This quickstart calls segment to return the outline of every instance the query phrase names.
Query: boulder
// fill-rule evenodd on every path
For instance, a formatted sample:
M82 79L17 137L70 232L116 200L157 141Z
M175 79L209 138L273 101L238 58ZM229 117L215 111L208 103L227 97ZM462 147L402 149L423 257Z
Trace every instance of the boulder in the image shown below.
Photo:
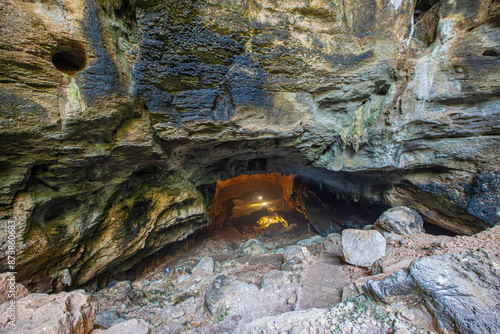
M364 267L369 267L378 259L385 255L386 245L385 239L378 231L372 230L365 231L365 230L346 229L342 233L342 243L344 259L347 263Z
M214 288L210 290L204 295L204 306L207 311L211 314L215 314L215 306L219 300L223 299L223 295L221 292L219 288Z
M18 300L15 305L16 309L16 320L15 327L7 327L9 333L38 333L57 334L61 333L74 334L85 334L90 332L94 325L95 315L95 311L89 296L82 290L76 290L71 292L63 292L51 295L45 294L30 294ZM0 307L0 324L7 324L9 320L9 309L10 303L3 303Z
M395 233L401 235L411 235L423 233L425 232L423 228L423 220L419 213L407 207L401 206L396 206L384 212L377 220L373 227L381 232L386 232Z
M375 301L389 303L404 301L409 301L409 304L422 302L434 317L436 323L441 329L455 333L500 333L500 263L483 250L452 255L448 254L425 257L410 265L407 269L398 271L380 282L369 281L362 288L365 294Z

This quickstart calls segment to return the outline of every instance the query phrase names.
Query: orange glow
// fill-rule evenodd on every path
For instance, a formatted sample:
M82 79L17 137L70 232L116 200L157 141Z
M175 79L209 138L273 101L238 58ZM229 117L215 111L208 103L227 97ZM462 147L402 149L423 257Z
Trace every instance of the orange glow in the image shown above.
M275 213L276 214L274 214L270 216L265 216L261 218L257 221L258 225L262 228L266 228L270 226L269 225L277 223L281 223L286 229L288 226L288 222L281 216Z
M271 173L269 174L262 174L242 175L226 180L217 182L215 195L212 201L212 205L210 216L214 226L223 224L225 222L237 219L244 216L248 216L257 211L263 209L267 209L269 214L276 212L293 212L295 204L290 197L293 192L294 174L286 175L278 173Z

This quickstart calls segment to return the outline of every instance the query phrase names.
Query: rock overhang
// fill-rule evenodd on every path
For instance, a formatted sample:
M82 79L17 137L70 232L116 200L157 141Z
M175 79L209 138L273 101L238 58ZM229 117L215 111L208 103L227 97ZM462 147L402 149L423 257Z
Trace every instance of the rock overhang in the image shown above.
M296 174L356 200L414 207L424 219L458 233L470 234L498 223L498 81L499 63L493 52L499 28L492 23L498 10L490 1L445 3L433 7L416 23L411 41L413 1L400 1L384 7L375 1L346 2L341 6L329 1L264 3L252 7L243 2L209 1L167 1L147 6L140 2L83 1L80 7L63 0L62 6L12 1L4 2L2 9L12 21L2 21L5 46L1 52L5 78L1 83L2 99L2 218L16 217L20 223L21 266L25 278L37 273L33 285L55 280L68 267L78 284L110 270L120 270L165 245L185 237L194 229L206 223L208 203L199 187L243 174L276 172ZM58 71L52 55L78 49L86 58L77 74ZM63 43L83 45L83 49L62 47ZM424 34L428 26L436 31L432 38ZM59 263L43 260L50 252Z

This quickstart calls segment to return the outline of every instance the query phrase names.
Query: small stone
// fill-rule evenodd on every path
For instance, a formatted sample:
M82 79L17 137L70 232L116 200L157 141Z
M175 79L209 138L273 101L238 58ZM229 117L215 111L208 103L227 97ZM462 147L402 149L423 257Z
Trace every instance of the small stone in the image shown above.
M298 257L294 257L289 261L283 264L282 266L282 270L285 271L290 271L294 272L301 269L304 262L303 257L302 258Z
M119 317L118 313L114 310L110 310L96 315L95 321L95 325L99 326L106 329L111 327L115 325L116 324L126 321L125 319Z
M283 253L284 263L288 263L291 260L296 257L304 259L304 255L302 251L302 247L298 246L288 246L290 247L286 247L285 251Z
M255 255L264 254L266 251L261 242L255 239L249 239L245 244L242 249L242 252L246 255Z
M184 310L180 308L172 308L170 311L169 316L173 319L177 319L181 317L185 314Z
M220 262L219 261L215 261L214 264L214 272L216 273L220 273L222 270L222 266Z
M209 272L213 272L214 270L214 261L212 257L206 256L200 260L196 266L196 268L198 268Z
M307 239L301 240L297 242L297 245L302 246L311 246L317 244L323 243L326 239L320 236L315 236Z
M224 275L220 275L216 277L212 284L212 289L218 289L222 287L223 286L230 284L230 282L228 278Z

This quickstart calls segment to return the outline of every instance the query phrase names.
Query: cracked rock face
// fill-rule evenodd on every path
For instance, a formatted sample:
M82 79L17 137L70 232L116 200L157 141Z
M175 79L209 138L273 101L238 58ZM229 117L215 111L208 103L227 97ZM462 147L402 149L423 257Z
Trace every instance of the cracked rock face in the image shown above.
M291 173L326 185L334 194L391 206L404 205L416 210L424 220L457 233L471 234L500 222L499 128L500 62L499 2L492 0L451 0L415 10L416 1L354 1L306 0L257 2L216 0L182 1L60 0L51 2L8 0L0 2L0 218L17 220L18 280L41 291L59 290L70 284L77 287L97 276L119 272L170 243L182 240L208 222L210 195L203 186L242 174L276 172ZM8 244L1 239L1 255Z

